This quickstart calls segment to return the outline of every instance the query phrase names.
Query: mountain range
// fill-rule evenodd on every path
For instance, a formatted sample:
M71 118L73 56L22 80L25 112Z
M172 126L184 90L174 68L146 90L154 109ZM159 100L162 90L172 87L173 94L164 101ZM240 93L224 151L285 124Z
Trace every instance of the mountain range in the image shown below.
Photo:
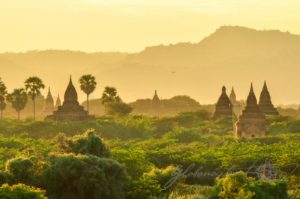
M300 78L298 78L300 70L300 36L276 30L258 30L236 26L222 26L213 33L197 43L181 43L148 47L137 53L103 52L89 53L76 51L62 50L31 51L22 53L0 53L0 76L7 85L10 91L16 87L22 87L25 79L29 76L36 75L42 78L47 86L50 86L54 96L60 95L62 96L69 80L70 74L78 90L81 102L86 98L79 90L78 79L82 74L95 74L98 84L97 90L92 94L91 98L100 98L104 86L115 86L118 90L121 97L128 102L143 98L151 98L156 90L161 98L169 98L176 95L189 95L202 104L214 103L220 94L222 85L227 86L228 93L233 85L239 99L245 99L249 90L251 81L253 82L257 98L263 85L263 81L267 80L274 104L298 104L300 100Z

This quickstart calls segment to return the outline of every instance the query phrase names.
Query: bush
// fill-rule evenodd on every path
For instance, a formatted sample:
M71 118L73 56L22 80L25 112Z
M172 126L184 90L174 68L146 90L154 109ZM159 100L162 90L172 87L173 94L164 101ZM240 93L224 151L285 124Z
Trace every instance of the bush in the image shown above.
M20 158L15 158L8 161L6 165L6 171L13 176L15 182L21 183L19 182L26 183L31 183L33 179L34 173L34 162L31 160L32 159L19 157Z
M77 135L67 141L68 149L69 147L69 152L72 152L76 154L89 154L94 155L100 157L109 157L110 153L108 149L102 141L102 140L97 134L96 136L95 130L91 129L85 132L85 133L81 135Z
M219 191L218 198L221 199L263 199L261 198L270 199L288 199L287 190L287 185L285 182L277 180L256 180L252 178L247 177L246 173L242 172L236 172L238 173L228 174L222 178L218 178L216 185Z
M46 192L38 188L32 187L27 186L23 184L18 184L10 186L7 184L3 184L0 188L0 198L7 199L47 199L44 194Z
M68 154L66 155L55 155L50 157L50 162L44 173L44 184L47 190L47 194L50 198L71 199L69 198L84 199L88 198L91 199L103 199L101 198L119 199L124 198L123 186L127 178L124 167L117 162L113 160L90 155L78 155Z

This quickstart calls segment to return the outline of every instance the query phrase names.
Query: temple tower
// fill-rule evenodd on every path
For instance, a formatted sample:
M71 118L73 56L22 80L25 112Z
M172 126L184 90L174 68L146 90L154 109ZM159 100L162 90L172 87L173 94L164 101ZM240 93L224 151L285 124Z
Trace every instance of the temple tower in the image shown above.
M55 106L55 110L57 110L60 105L61 107L61 102L59 94L58 95Z
M262 136L266 135L266 120L264 115L259 108L256 97L254 93L252 84L251 83L251 88L247 99L246 106L241 115L239 118L238 122L236 124L236 129L235 136L238 137L247 136L251 137L256 136Z
M266 81L265 80L263 88L260 95L259 103L259 107L262 112L266 115L279 115L278 111L277 110L273 105L272 103L270 94L267 87Z
M241 106L239 102L237 101L235 92L233 86L230 94L230 99L233 109L234 114L237 116L240 114L241 110Z
M77 92L72 82L71 76L70 78L69 84L65 92L63 105L62 106L58 106L57 110L53 112L53 115L48 116L47 119L57 120L61 121L66 120L74 120L72 121L79 120L83 120L92 119L95 117L88 115L88 112L84 110L83 106L79 105L78 99Z
M46 115L52 114L54 110L54 102L50 89L50 87L49 87L47 96L45 102L43 113Z
M236 104L237 104L236 96L233 86L230 94L230 100L233 105Z
M232 104L228 96L227 97L226 88L224 85L222 88L222 93L217 102L215 107L215 111L213 117L213 119L216 119L222 117L232 117L233 113L232 106Z
M155 92L151 102L151 114L154 116L159 116L161 113L161 102L158 96L157 91L156 89Z

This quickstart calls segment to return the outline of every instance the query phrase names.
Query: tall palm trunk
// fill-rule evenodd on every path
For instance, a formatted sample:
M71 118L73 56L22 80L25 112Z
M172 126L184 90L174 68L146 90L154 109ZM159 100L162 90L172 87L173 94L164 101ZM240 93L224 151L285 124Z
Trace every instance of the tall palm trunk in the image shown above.
M35 99L33 99L33 118L35 121L35 111L36 113L35 108Z
M18 113L18 120L20 120L20 111L16 112Z
M89 114L89 95L87 95L87 111Z

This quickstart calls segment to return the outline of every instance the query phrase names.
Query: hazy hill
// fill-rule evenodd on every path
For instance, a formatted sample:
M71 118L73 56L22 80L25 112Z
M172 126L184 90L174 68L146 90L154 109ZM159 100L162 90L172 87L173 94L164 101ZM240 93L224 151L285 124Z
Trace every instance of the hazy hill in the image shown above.
M109 85L116 86L125 101L133 101L139 98L152 97L154 90L158 90L161 98L169 98L175 95L184 94L193 97L202 104L215 102L220 94L221 86L225 83L229 88L234 85L238 98L245 98L249 89L250 82L253 81L258 96L264 80L267 80L275 104L282 104L297 103L300 98L300 80L298 76L300 69L300 36L274 30L259 31L242 27L224 26L198 43L181 43L172 45L148 47L143 51L135 54L117 53L86 53L80 52L47 50L49 51L35 51L24 53L10 53L0 54L0 68L2 72L0 76L7 82L10 88L20 86L28 75L37 74L43 78L46 84L53 86L54 95L59 92L62 96L70 74L74 75L74 82L77 82L79 75L85 73L95 74L99 83L98 90L90 97L99 99L104 86ZM84 94L79 97L84 101Z

